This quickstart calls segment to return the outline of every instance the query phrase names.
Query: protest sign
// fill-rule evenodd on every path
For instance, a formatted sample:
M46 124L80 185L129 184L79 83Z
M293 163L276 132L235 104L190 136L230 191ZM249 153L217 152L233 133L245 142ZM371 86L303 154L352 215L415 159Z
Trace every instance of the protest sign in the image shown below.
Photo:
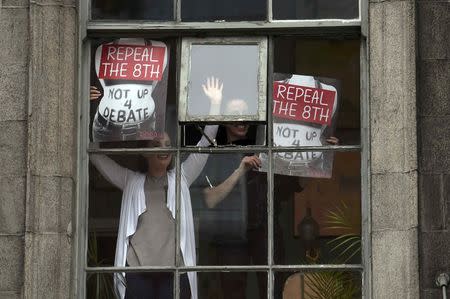
M326 144L325 139L333 135L338 102L338 85L337 80L294 74L275 74L275 78L284 78L284 80L276 80L273 84L273 146L286 147L313 146L317 147ZM333 152L322 152L316 151L278 152L274 153L274 173L306 177L332 177ZM267 155L261 154L263 165L262 170L267 171Z
M165 130L165 112L167 92L168 64L168 48L163 42L136 38L122 38L112 42L101 44L95 52L95 72L103 90L101 99L98 105L92 124L92 137L94 142L101 141L119 141L130 140L153 139L163 134Z

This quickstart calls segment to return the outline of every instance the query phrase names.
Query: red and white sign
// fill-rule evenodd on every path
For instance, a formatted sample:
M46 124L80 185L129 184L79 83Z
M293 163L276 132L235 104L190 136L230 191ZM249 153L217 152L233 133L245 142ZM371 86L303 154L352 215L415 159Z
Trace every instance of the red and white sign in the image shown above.
M279 82L274 82L273 87L273 115L280 118L307 122L324 125L330 125L331 123L334 104L336 96L336 91L290 84Z
M164 69L164 60L166 56L166 47L147 45L149 46L139 45L111 44L105 44L102 48L99 71L98 75L99 79L120 80L160 81L162 77Z

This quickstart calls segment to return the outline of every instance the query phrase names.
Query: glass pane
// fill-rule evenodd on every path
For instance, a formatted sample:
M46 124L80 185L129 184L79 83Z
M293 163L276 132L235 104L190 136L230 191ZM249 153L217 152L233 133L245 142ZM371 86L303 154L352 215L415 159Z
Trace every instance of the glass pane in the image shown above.
M134 20L173 20L173 0L135 0L131 1L119 0L92 0L91 4L92 14L92 19L111 19Z
M361 298L361 277L360 273L354 272L346 272L329 271L325 272L310 272L306 273L284 272L275 272L275 299L300 299L329 298L341 298L352 299Z
M171 154L163 153L158 154L109 156L94 154L90 156L91 165L89 175L89 216L88 227L89 233L87 264L92 267L105 266L175 266L175 260L175 173L173 160Z
M219 125L216 140L219 147L245 146L260 145L266 145L266 126L262 125L251 125L243 123L231 123L224 125ZM198 125L187 125L183 127L183 146L195 146L202 134Z
M247 44L238 44L235 40L233 44L224 44L226 41L208 41L215 44L203 44L207 41L202 41L185 46L183 51L189 51L190 67L183 71L182 91L187 91L186 100L186 111L179 111L188 115L188 120L198 121L210 120L215 121L224 119L223 116L230 117L234 120L249 120L248 116L253 120L259 120L260 108L265 107L265 103L260 103L263 86L261 80L265 66L260 64L261 46L257 43L261 40L256 40ZM185 44L190 43L186 40Z
M298 1L290 0L278 0L273 2L273 18L281 20L290 19L302 20L311 19L356 19L359 15L358 0L342 0L338 1L328 0L320 0L314 1L302 0Z
M274 92L274 143L280 146L317 146L331 144L348 145L355 145L360 143L360 93L359 40L320 40L293 38L276 38L274 46L274 79L275 83ZM336 92L336 106L327 103L327 98L332 99L332 92Z
M100 142L102 147L130 147L143 146L138 143L130 143L130 141L141 140L149 140L163 137L165 131L175 140L176 124L175 73L175 53L170 49L176 49L174 40L159 41L137 38L119 38L121 39L93 40L92 45L90 102L90 129L91 141Z
M259 159L251 154L246 155L238 154L211 154L202 172L190 187L198 243L197 260L199 265L262 265L267 264L267 179L265 174L254 170L258 169ZM203 154L204 159L209 155Z
M312 171L297 170L296 176L290 176L275 174L274 181L274 261L278 264L340 264L344 263L355 264L361 263L361 203L360 154L356 152L335 152L331 178L322 178L316 174L321 174L319 168ZM274 160L275 172L277 168L278 160Z
M88 273L86 281L87 290L87 294L86 298L101 299L117 298L116 293L124 294L125 298L133 299L142 298L173 298L174 286L174 276L172 272L127 272L124 277L122 273ZM181 298L189 298L190 294L190 288L187 274L181 274L180 279L180 290Z
M267 272L208 272L206 273L198 273L198 283L199 287L198 289L199 299L215 298L220 299L230 298L237 299L267 299Z
M253 0L241 1L235 0L225 1L213 0L215 1L207 0L181 0L181 16L183 21L213 21L217 20L236 21L266 20L266 0Z

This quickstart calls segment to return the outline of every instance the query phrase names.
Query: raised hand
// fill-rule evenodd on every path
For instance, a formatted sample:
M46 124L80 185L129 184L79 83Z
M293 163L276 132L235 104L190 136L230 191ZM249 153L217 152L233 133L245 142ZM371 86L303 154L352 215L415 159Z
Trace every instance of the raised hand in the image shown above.
M205 94L210 100L212 105L220 105L222 101L222 97L223 83L221 83L219 79L212 76L207 78L206 85L202 83L202 87Z
M98 88L94 86L90 86L90 100L96 100L101 97L101 92L97 89Z

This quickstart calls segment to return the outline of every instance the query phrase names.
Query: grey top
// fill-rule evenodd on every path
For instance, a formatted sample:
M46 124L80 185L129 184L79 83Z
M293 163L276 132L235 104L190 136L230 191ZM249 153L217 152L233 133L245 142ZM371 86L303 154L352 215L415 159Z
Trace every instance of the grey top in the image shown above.
M175 265L175 221L166 205L167 175L159 178L147 176L144 186L146 204L147 209L139 218L135 234L131 236L130 243L127 254L127 261L130 266L171 266Z

